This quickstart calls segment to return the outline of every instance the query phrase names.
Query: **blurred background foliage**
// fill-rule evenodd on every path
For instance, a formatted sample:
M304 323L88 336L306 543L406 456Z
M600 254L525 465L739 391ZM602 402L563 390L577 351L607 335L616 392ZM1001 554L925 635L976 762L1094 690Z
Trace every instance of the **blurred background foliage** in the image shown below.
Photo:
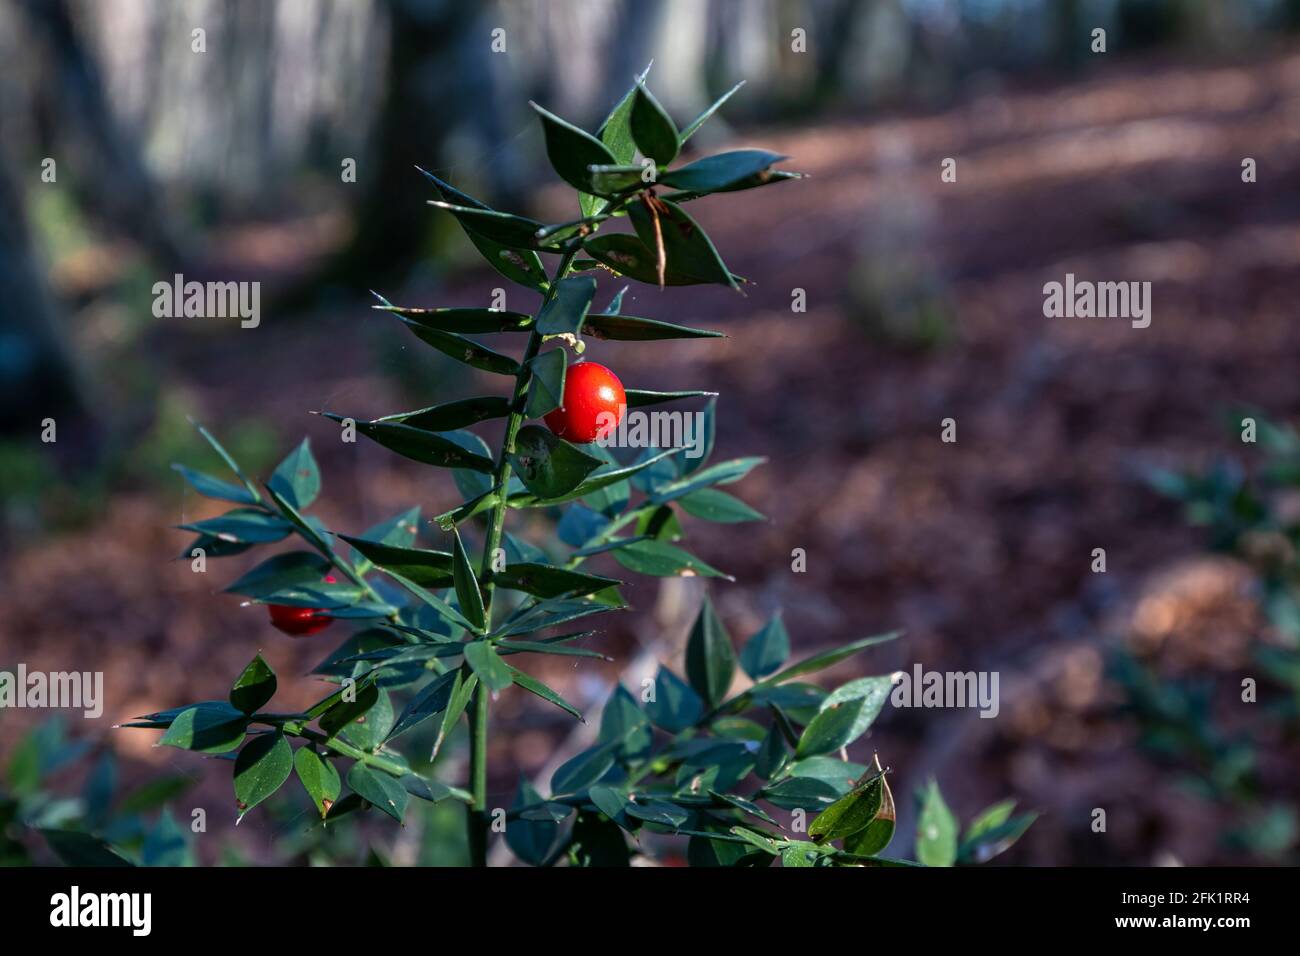
M721 387L722 443L770 455L769 477L756 476L759 510L779 516L742 548L715 540L740 582L719 607L744 625L782 605L811 632L847 639L883 625L907 627L910 665L1002 668L1009 703L1003 720L957 724L963 715L891 713L883 729L905 781L936 772L966 816L1009 791L1046 810L1008 859L1034 862L1231 862L1294 859L1298 775L1293 715L1279 714L1245 757L1231 719L1221 724L1260 647L1274 689L1293 688L1296 637L1275 569L1224 547L1227 563L1201 563L1205 541L1149 489L1146 467L1206 469L1226 445L1216 417L1226 405L1248 399L1281 422L1300 418L1291 327L1300 261L1299 0L0 0L0 662L107 671L108 722L174 705L207 667L225 673L272 640L173 562L183 537L163 529L194 517L171 461L199 466L203 453L191 417L217 426L234 455L262 475L314 422L303 420L334 398L373 400L375 411L462 391L461 374L364 320L371 287L404 304L486 302L494 282L448 217L431 214L417 163L499 207L556 219L532 98L574 123L595 126L608 106L601 91L624 86L652 60L655 93L677 118L693 115L742 78L746 88L699 135L701 149L774 134L811 176L765 219L712 219L748 247L736 269L760 280L742 302L641 299L644 314L702 325L718 319L737 351L706 361L686 349L655 365L613 351L643 377L638 386ZM112 771L133 785L176 770L96 726L88 744L33 724L35 715L4 714L0 751L10 762L2 813L101 813L87 786ZM1158 279L1157 318L1150 336L1042 322L1039 291L1046 275ZM339 527L360 527L439 490L417 486L411 471L334 449L321 462L344 491L331 503ZM262 282L262 335L225 321L154 318L151 287L181 272L187 278ZM618 633L627 658L676 652L699 582L670 581ZM200 859L433 860L426 849L360 841L330 849L231 838ZM560 731L520 710L500 718L519 732L506 757L529 773L556 748ZM172 846L157 803L146 822L122 824L133 853ZM1109 800L1127 804L1104 844L1088 831L1087 809ZM571 673L577 699L604 700L618 670ZM955 154L975 193L941 193L939 160ZM961 421L961 452L934 451L938 420L954 412ZM1170 754L1211 789L1165 787ZM796 545L815 555L809 576L789 584L788 555ZM1084 558L1100 539L1110 548L1111 572L1092 576ZM1259 155L1261 182L1242 198L1239 161ZM313 651L276 645L282 659L306 665ZM792 316L789 289L805 286L811 304ZM82 761L52 757L69 744L92 747ZM1091 52L1091 30L1107 30L1107 54ZM43 419L55 418L59 441L38 440ZM504 30L505 52L492 52L493 30Z

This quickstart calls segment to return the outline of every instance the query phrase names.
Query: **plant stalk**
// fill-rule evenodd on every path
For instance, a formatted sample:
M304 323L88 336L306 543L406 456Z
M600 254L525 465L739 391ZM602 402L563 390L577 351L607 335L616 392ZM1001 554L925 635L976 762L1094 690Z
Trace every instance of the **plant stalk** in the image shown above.
M504 435L495 473L495 484L499 497L491 511L479 574L484 606L490 628L491 614L493 556L501 545L508 502L508 487L513 473L509 458L524 417L524 404L531 373L529 365L540 349L542 335L534 328L530 335L516 378ZM472 866L486 866L489 823L487 812L487 746L491 692L480 682L475 691L469 714L470 752L470 791L474 801L467 812L467 834ZM554 298L560 281L567 273L578 248L576 243L564 251L538 313Z

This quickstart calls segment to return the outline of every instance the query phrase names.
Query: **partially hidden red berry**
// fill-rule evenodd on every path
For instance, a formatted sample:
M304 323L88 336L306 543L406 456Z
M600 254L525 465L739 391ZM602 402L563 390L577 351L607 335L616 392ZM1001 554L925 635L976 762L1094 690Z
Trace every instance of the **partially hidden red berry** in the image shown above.
M626 410L626 394L621 382L608 368L593 362L582 362L567 369L561 406L546 415L544 421L551 431L561 438L574 443L591 443L604 431L617 425Z
M283 632L293 637L303 637L315 634L323 630L333 622L334 618L322 609L316 608L285 606L287 605L268 605L271 624ZM332 584L337 582L333 575L327 575L323 581Z

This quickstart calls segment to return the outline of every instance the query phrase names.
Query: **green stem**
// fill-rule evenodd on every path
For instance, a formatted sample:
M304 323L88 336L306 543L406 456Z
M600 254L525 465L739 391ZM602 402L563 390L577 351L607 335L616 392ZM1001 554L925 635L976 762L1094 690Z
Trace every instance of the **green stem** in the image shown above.
M538 354L543 336L533 328L515 380L506 427L496 468L494 483L499 496L489 515L487 532L479 575L484 605L490 627L493 588L492 575L493 556L501 545L512 470L509 458L524 417L526 395L531 373L529 363ZM491 692L480 682L475 691L469 714L470 754L470 791L474 801L467 812L467 833L472 865L485 867L488 841L487 790L487 743ZM578 248L576 243L565 250L543 299L542 309L554 298L560 281L567 273Z

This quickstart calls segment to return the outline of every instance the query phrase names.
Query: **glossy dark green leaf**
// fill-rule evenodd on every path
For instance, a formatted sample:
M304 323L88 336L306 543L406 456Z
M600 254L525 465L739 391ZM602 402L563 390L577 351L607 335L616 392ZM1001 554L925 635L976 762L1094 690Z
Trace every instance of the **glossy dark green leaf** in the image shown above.
M466 710L478 685L479 677L465 666L456 671L457 676L453 681L447 706L443 713L442 722L430 756L430 761L435 759L441 747L454 728L460 717Z
M427 200L428 204L451 213L467 231L504 246L516 249L535 249L539 246L536 234L546 225L530 218L494 210L463 206L438 200Z
M174 718L159 741L160 745L208 753L225 753L234 749L243 741L248 721L247 715L224 702L208 702L184 710Z
M642 155L654 160L658 166L666 166L676 158L680 148L679 136L675 124L663 108L643 84L638 84L630 110L629 125L633 140Z
M226 588L225 592L243 595L255 599L261 599L293 586L319 584L330 571L331 563L316 552L295 551L276 555L257 565Z
M522 861L534 866L541 866L546 862L558 834L559 827L556 821L548 819L535 820L517 817L507 821L505 835L506 843L514 854ZM511 807L514 811L542 802L541 796L522 775Z
M620 683L616 687L603 708L598 737L599 742L616 742L620 760L638 759L649 752L652 742L652 733L648 717L627 689Z
M333 612L343 611L363 602L364 590L350 581L332 582L318 580L307 583L287 585L276 591L254 598L259 603L279 604L294 607L329 609ZM333 616L343 616L335 612Z
M613 766L618 746L618 741L611 741L590 748L579 753L556 770L551 781L551 790L554 795L568 794L582 790L597 782Z
M677 828L686 823L690 818L689 812L667 801L658 799L647 799L629 803L625 810L629 816L666 827Z
M291 530L290 525L280 518L255 509L235 509L218 517L179 526L183 529L231 543L268 543L283 539Z
M558 598L545 600L537 604L519 609L497 628L497 636L508 637L525 634L619 608L587 599Z
M694 689L665 667L661 666L656 676L654 684L654 698L645 703L645 712L655 725L674 735L695 725L704 714L704 701Z
M757 805L751 801L733 794L710 790L710 795L724 803L728 804L755 818L774 826L778 825L774 819Z
M466 469L491 475L495 470L495 463L489 458L468 450L460 443L448 437L448 433L431 432L402 423L374 421L355 421L357 431L387 448L405 457L427 464L449 468ZM331 413L323 413L328 417L341 422L344 417Z
M410 773L400 778L403 787L410 795L429 802L437 803L449 798L453 798L468 804L473 804L473 797L469 792L459 788L449 786L439 781L425 778L414 773Z
M552 598L564 595L575 597L590 595L622 583L615 579L566 569L561 567L520 562L508 564L504 570L494 573L492 580L497 586L524 592L545 598Z
M374 752L388 736L394 724L395 714L390 693L377 681L378 694L374 704L361 716L347 724L340 732L347 742L363 751Z
M640 823L628 816L627 811L631 801L626 791L612 786L598 784L589 788L588 797L600 812L624 829L630 832L640 827Z
M769 728L760 746L755 758L755 772L760 778L767 780L771 779L781 767L784 762L787 753L783 734L775 721Z
M589 497L595 492L626 480L670 457L680 453L682 449L666 449L631 465L607 471L602 469L594 472L571 491L566 494L550 498L532 497L520 499L511 498L511 506L546 506L565 503L576 499ZM595 459L599 465L600 459Z
M548 159L557 174L570 185L586 193L593 193L592 177L587 167L617 164L617 159L601 141L575 126L563 120L534 103L530 103L541 119L545 140ZM584 213L589 213L590 209L584 209Z
M809 777L788 777L764 789L762 793L763 798L774 805L788 810L799 809L818 812L833 803L842 793L823 780Z
M599 339L627 341L646 341L679 339L725 337L725 333L689 327L661 321L622 315L608 315L591 313L587 315L581 330L584 335Z
M639 389L625 389L628 408L634 408L650 406L684 399L713 396L718 393L702 391L684 391L668 392Z
M286 499L273 488L266 486L266 492L274 507L288 523L295 530L310 544L324 554L332 554L332 544L323 525L318 519L305 517Z
M593 258L617 274L651 285L659 285L658 259L655 251L637 236L625 233L603 233L585 238L582 247ZM664 284L670 286L703 284L713 280L703 279L681 270L670 258L664 276Z
M194 490L205 497L232 502L238 504L254 504L256 499L243 487L188 468L178 464L173 464L172 468L181 474Z
M804 757L827 753L849 745L864 733L879 714L893 687L890 676L862 678L848 683L831 693L823 702L819 713L808 725L799 741L797 756Z
M789 636L779 612L773 616L766 624L747 641L740 654L740 664L747 674L756 681L773 673L788 659L790 652Z
M576 446L555 436L549 429L535 425L527 425L521 429L516 437L514 450L508 457L515 470L530 493L544 500L554 500L574 492L588 475L602 464L600 460L580 451Z
M483 599L478 580L458 531L453 528L453 572L454 586L460 610L476 631L483 632L487 627L487 618Z
M712 104L685 128L681 131L680 139L683 144L742 87L745 81L741 80Z
M730 637L707 596L692 629L686 651L686 669L689 682L709 708L716 707L725 697L730 686L735 668L735 656Z
M667 187L700 194L725 190L767 170L774 164L788 157L758 149L744 149L709 156L661 175L660 184Z
M648 250L655 250L662 239L668 271L676 275L690 276L700 281L725 285L734 289L739 288L738 282L726 266L713 243L696 221L680 206L672 202L658 198L631 203L628 208L628 214L638 237ZM656 284L658 280L658 260L655 256Z
M687 858L690 867L758 867L769 866L775 858L769 853L759 850L746 841L731 837L730 833L723 831L719 833L707 832L692 835L688 843Z
M445 711L457 684L460 671L454 670L436 677L426 685L409 701L389 732L387 739L391 740L411 729L424 721Z
M749 176L723 188L708 192L678 191L667 194L663 199L677 203L683 203L695 200L704 196L743 191L767 185L805 178L803 173L769 169Z
M561 279L556 285L554 295L548 300L539 313L536 324L536 331L544 335L579 335L596 290L596 282L592 277L583 275Z
M303 510L310 506L319 494L321 486L321 478L318 466L311 452L309 439L304 439L302 443L281 462L272 475L268 482L271 487L298 510Z
M589 166L592 188L603 196L615 196L653 185L654 180L648 172L654 168L631 164Z
M762 851L771 855L778 855L780 851L775 841L766 834L744 826L733 826L729 832Z
M881 803L875 817L869 825L855 834L844 838L843 845L846 852L862 856L875 856L884 851L892 840L896 825L896 807L887 779L883 775L880 779L881 793Z
M526 402L525 415L529 418L541 418L562 404L567 363L567 351L563 348L555 348L540 354L530 361L530 375Z
M395 778L359 762L352 765L347 775L347 783L350 788L373 805L400 823L409 802L409 795L405 787Z
M754 468L764 463L767 459L760 457L749 457L717 463L678 479L655 487L652 499L653 503L665 503L680 499L698 490L716 485L733 483L742 479Z
M755 687L767 687L787 681L795 677L829 668L859 653L869 647L893 640L901 635L902 631L893 631L855 641L829 651L813 655L798 662L770 677L764 679Z
M727 493L715 488L701 488L677 499L682 509L691 516L716 523L737 523L766 520L764 516L744 502Z
M453 556L446 552L432 550L390 546L338 533L339 538L349 543L375 567L400 574L413 582L426 588L444 588L453 585Z
M427 431L446 432L462 429L482 421L505 417L509 414L510 404L507 398L500 396L482 396L449 402L416 410L394 414L375 419L379 423L394 423L407 425Z
M465 659L483 684L489 689L498 692L507 688L514 682L513 668L501 659L492 646L483 640L465 644L464 653Z
M545 269L538 254L529 247L515 248L490 240L476 231L466 228L466 235L492 267L509 280L538 292L544 292L548 285ZM417 167L420 173L433 183L443 200L464 207L489 209L485 204L455 189L435 176Z
M422 326L403 318L403 321L416 337L459 362L481 370L501 375L514 376L519 372L519 363L514 359L460 335Z
M283 785L293 770L293 755L291 746L283 734L277 731L256 737L241 749L235 761L234 772L234 787L240 819L250 810L270 796Z
M506 664L511 676L512 682L523 689L560 708L585 723L582 713L546 684L523 672Z
M235 682L230 693L231 704L241 712L251 715L266 705L274 696L277 686L276 675L259 653L247 666Z
M636 146L632 137L630 118L638 87L644 83L651 69L648 65L635 79L634 84L613 108L598 130L598 137L619 164L631 164L635 156Z
M303 746L294 754L294 767L297 775L323 820L330 808L338 798L341 791L341 782L339 774L332 762L324 760L309 746Z
M781 852L782 867L814 867L820 865L825 858L827 852L815 844L801 841L785 845Z
M983 830L961 843L958 854L959 862L985 863L1009 849L1032 825L1039 816L1035 811L1010 818L992 827Z
M612 552L616 560L625 567L638 573L654 576L700 576L733 579L680 548L662 541L646 540L631 543Z
M533 320L529 314L503 310L471 308L418 308L400 307L389 304L381 304L371 307L377 310L393 313L413 324L432 329L459 334L495 333L513 331L526 331L531 327Z
M375 705L379 698L380 690L373 680L364 680L343 689L336 695L331 695L332 703L319 716L319 727L329 737L334 737L350 724L362 717Z
M809 826L808 833L813 840L819 843L842 839L866 828L875 818L882 805L883 791L882 774L877 772L868 779L855 786L850 792L838 799L818 815Z
M918 861L926 866L939 867L952 866L956 861L958 845L958 826L956 818L946 804L935 780L931 779L926 788L919 793L920 803L916 834L916 856Z
M597 651L586 648L566 646L560 639L572 640L591 635L595 631L587 631L572 635L562 635L558 638L549 638L542 641L512 640L504 639L497 642L498 653L503 656L520 653L539 653L544 655L581 657L609 661L613 659Z

